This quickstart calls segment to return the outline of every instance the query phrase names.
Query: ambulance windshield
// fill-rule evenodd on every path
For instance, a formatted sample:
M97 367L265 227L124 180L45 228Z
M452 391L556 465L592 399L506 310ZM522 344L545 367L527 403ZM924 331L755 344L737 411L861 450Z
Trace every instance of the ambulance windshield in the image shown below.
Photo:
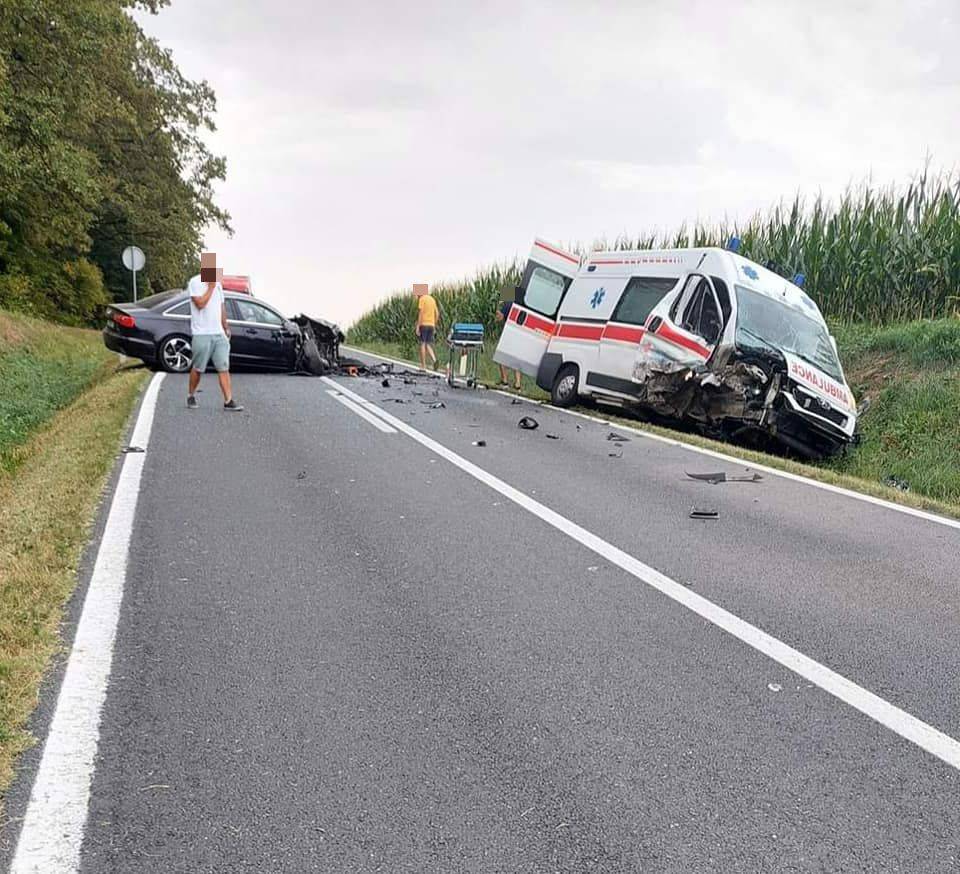
M736 343L740 346L755 346L765 344L770 347L792 353L825 372L834 379L843 382L843 375L827 330L824 325L810 318L798 310L764 294L736 285L736 292L738 307Z

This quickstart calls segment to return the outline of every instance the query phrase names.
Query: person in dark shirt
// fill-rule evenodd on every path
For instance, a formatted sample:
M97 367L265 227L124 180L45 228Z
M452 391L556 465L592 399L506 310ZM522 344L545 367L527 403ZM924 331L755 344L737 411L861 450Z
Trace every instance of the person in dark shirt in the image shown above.
M505 323L509 316L513 304L512 300L500 301L498 309L495 315L496 321L500 323ZM500 378L499 387L509 387L507 369L502 363L499 367ZM514 390L520 391L522 384L522 373L518 370L514 370Z

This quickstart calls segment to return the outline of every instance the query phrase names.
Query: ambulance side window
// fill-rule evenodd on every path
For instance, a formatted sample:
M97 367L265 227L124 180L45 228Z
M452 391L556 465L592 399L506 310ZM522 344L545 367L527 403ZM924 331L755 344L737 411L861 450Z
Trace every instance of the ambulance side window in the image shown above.
M713 288L708 280L701 277L699 283L694 290L687 303L679 326L689 332L699 336L711 344L718 341L722 328L722 317Z
M710 278L713 284L723 317L723 324L726 325L731 315L731 304L729 291L725 282L720 278L712 275Z
M675 324L679 324L678 314L684 313L702 278L702 276L694 274L688 277L682 291L677 297L672 306L669 315L670 321Z
M532 265L525 286L522 304L526 307L547 316L555 316L563 295L570 283L569 279L541 265Z
M632 277L628 283L611 316L610 321L643 326L651 312L659 303L677 284L678 277Z

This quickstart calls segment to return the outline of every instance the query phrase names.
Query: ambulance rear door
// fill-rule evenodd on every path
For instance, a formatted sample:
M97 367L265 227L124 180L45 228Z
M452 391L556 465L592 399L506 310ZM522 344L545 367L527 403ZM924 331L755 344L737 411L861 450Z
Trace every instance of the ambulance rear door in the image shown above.
M537 238L532 248L519 286L516 291L516 299L505 322L501 336L493 357L496 362L510 368L517 369L532 377L536 377L540 364L554 331L558 310L580 265L579 257Z

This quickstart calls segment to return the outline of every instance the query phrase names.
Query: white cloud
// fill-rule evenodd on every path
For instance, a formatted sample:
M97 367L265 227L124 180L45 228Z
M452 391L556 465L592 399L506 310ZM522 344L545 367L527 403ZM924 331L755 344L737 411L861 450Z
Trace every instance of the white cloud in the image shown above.
M413 282L462 276L484 263L523 253L534 235L582 241L675 226L686 220L744 216L796 192L836 194L870 173L877 182L904 181L931 153L937 163L953 165L959 134L960 61L955 49L960 33L954 0L915 2L691 2L673 5L627 2L372 3L289 0L266 7L255 0L175 0L158 18L144 17L147 28L172 49L185 74L209 80L219 95L219 131L210 142L229 158L229 179L219 192L238 232L231 241L211 232L208 244L222 253L228 268L255 275L258 292L290 311L303 310L348 322L385 293Z

